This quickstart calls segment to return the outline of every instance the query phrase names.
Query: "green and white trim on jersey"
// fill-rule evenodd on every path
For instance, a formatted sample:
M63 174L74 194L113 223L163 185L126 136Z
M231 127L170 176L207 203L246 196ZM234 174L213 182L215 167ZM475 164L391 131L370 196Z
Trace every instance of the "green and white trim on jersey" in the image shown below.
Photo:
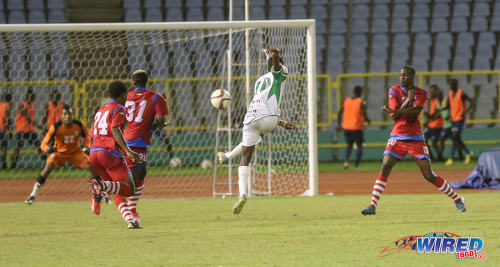
M265 74L258 79L255 84L253 98L249 106L243 123L247 124L257 119L268 116L280 116L280 109L282 84L286 80L288 73L288 69L285 65L281 65L281 70L276 72L272 71Z

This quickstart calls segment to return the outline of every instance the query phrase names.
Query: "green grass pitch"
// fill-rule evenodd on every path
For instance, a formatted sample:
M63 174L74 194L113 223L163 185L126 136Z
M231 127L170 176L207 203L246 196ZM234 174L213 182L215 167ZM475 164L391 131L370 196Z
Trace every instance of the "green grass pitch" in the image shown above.
M451 232L461 236L482 237L484 241L485 266L497 266L500 261L500 233L498 209L500 205L500 192L465 193L468 211L464 214L458 214L451 200L441 194L383 195L376 216L362 216L359 211L369 203L370 195L360 195L303 197L265 197L250 199L240 215L235 217L230 211L235 198L217 199L192 199L144 200L139 203L144 229L128 231L114 205L103 205L100 217L92 215L89 202L36 203L31 206L20 204L0 204L3 216L0 231L0 266L222 266L436 266L475 265L481 263L478 259L464 259L457 261L455 254L419 254L414 251L402 251L386 257L379 257L380 247L391 245L393 241L408 235L419 235L431 232Z

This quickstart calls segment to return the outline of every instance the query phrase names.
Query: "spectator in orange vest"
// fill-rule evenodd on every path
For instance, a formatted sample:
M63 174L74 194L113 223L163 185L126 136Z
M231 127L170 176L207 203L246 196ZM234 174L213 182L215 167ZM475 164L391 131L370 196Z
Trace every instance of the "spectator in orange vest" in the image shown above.
M56 90L50 92L50 99L47 105L47 109L46 114L44 121L45 122L47 123L46 126L47 129L58 121L62 120L61 119L62 110L64 106L64 104L61 100L61 94Z
M0 102L0 155L2 162L2 169L7 169L7 161L6 163L7 155L7 151L8 141L11 137L9 139L10 132L9 134L11 124L10 117L10 103L12 99L12 95L10 93L6 93L2 102Z
M362 145L364 141L363 132L365 119L369 125L371 122L366 113L366 104L361 97L363 90L359 85L354 88L354 97L347 97L343 102L338 114L338 125L337 130L339 131L343 128L345 139L347 146L345 152L344 168L348 168L350 156L354 142L356 145L355 149L357 149L355 167L358 167L362 157L363 150Z
M456 150L460 151L459 152L460 160L464 160L461 154L462 150L466 152L465 163L470 163L472 154L468 149L463 141L461 136L465 123L466 116L469 111L473 108L474 104L471 99L462 89L458 88L458 79L450 79L450 91L448 95L448 99L447 104L450 110L451 121L452 125L452 140L453 142L451 152L451 157L445 164L448 166L453 164L453 160ZM469 106L467 108L467 102L469 102Z
M17 168L17 163L18 157L21 147L23 147L25 139L31 144L38 148L40 147L40 141L38 140L38 136L35 130L35 121L34 123L35 113L34 104L35 94L32 88L29 88L26 93L25 100L20 103L17 111L15 125L16 135L15 137L17 144L13 154L11 168Z
M426 129L423 133L427 143L429 139L432 141L432 146L437 154L437 158L433 158L438 161L444 161L442 153L444 148L439 141L443 130L444 124L444 119L441 115L442 106L443 98L443 94L441 90L437 85L434 84L430 86L430 92L429 107L428 111L424 113L426 118Z

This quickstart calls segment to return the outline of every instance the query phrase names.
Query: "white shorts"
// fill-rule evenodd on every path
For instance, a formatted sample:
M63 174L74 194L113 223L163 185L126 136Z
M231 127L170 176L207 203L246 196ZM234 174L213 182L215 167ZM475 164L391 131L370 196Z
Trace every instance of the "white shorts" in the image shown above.
M275 129L278 124L279 120L279 116L267 116L269 117L264 117L253 121L243 126L243 130L242 145L245 146L253 146L261 141L261 135L267 134L271 132Z

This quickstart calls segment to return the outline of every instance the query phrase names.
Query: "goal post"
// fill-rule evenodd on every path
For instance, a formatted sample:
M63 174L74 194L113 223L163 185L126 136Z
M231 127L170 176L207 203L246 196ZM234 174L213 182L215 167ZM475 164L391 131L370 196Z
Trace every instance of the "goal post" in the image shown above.
M14 122L19 105L30 88L35 92L35 125L38 142L42 139L47 127L45 120L47 103L55 90L61 95L61 101L73 106L75 118L81 120L90 128L95 110L105 101L107 84L117 78L128 83L132 70L143 69L150 75L149 88L165 95L169 109L170 126L155 131L152 135L152 144L148 158L149 170L144 197L188 197L211 196L213 166L217 112L210 104L209 97L213 90L231 85L232 98L231 115L223 114L221 120L241 127L246 106L246 83L252 87L256 79L267 70L255 60L265 57L260 50L272 46L282 49L284 60L290 71L283 93L282 118L296 122L301 127L296 133L277 128L268 147L264 138L262 146L272 151L273 186L277 195L304 195L313 196L318 194L316 108L315 20L274 20L261 21L137 23L75 24L18 24L0 25L0 52L3 56L0 65L0 98L7 94L12 95L10 120ZM28 194L45 161L31 142L24 142L17 159L11 158L18 144L14 124L8 131L14 135L8 142L6 163L7 169L0 169L0 196L13 194L8 192L15 186L16 190ZM83 182L88 175L84 170L76 170L69 163L53 172L40 191L40 200L81 200L88 198L88 189ZM232 147L241 141L241 133L234 132ZM268 162L264 161L259 168L268 168ZM250 38L248 46L245 41L245 35ZM232 51L228 54L230 37ZM250 67L248 76L244 69ZM72 183L79 186L65 186Z

